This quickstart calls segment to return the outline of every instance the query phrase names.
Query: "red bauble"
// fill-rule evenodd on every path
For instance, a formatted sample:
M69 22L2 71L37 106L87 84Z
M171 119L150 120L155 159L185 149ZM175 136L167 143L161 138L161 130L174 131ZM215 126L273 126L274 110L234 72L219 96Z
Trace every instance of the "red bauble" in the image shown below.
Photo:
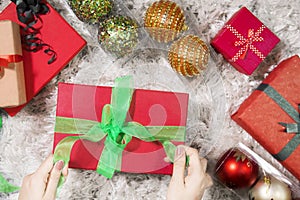
M233 149L228 150L218 161L216 165L216 174L219 180L225 184L227 186L233 189L249 187L256 181L258 177L259 169L258 165L252 160L250 159L244 154L237 149L235 148L231 148Z

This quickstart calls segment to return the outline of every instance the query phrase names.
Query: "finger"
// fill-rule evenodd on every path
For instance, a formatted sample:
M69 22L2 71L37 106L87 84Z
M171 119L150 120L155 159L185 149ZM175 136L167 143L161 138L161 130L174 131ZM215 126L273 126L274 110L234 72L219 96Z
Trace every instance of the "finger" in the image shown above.
M207 159L203 158L200 158L200 162L202 167L203 172L205 173L207 169L207 161L208 163Z
M210 175L206 173L205 176L205 178L206 188L211 187L213 185L213 181Z
M64 176L64 181L66 181L68 174L68 164L66 164L63 169L62 172L63 178Z
M188 147L185 146L185 151L187 155L188 155L190 159L189 161L188 174L191 175L195 173L199 174L203 172L203 171L200 160L198 152L196 149Z
M184 175L185 171L186 157L185 150L183 146L178 146L176 149L175 157L174 160L173 173L172 177L171 182L175 182L174 183L183 185L184 183Z
M50 154L44 161L36 171L33 175L33 179L37 182L43 181L43 184L45 188L48 180L49 173L50 173L53 166L53 154Z
M36 172L36 173L43 174L48 174L51 170L53 166L53 154L50 154L39 167Z
M50 174L47 186L44 197L46 199L52 199L54 200L56 195L56 192L59 180L64 166L64 162L61 160L54 165L54 166Z

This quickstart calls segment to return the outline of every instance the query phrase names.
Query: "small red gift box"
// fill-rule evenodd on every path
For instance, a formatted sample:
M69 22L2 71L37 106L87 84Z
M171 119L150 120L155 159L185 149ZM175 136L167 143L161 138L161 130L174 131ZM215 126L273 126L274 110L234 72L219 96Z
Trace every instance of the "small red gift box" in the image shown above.
M299 111L300 97L299 93L300 89L300 59L298 56L294 56L280 63L269 75L257 89L242 104L237 112L231 118L238 123L242 127L256 140L277 159L293 174L300 180L300 118Z
M55 153L62 150L57 150L58 145L62 145L63 155L67 150L63 147L64 143L62 140L83 133L82 126L87 127L83 124L98 122L104 124L103 114L105 106L111 103L113 89L109 87L92 86L71 84L60 83L58 93L56 129L54 137L54 145ZM185 136L185 129L187 116L188 100L188 94L135 89L134 90L127 115L128 121L140 124L146 127L179 127L183 128L182 140L175 138L171 140L174 145L183 144ZM166 154L162 145L159 141L147 142L132 136L131 140L121 153L121 167L118 171L134 173L172 174L172 165L164 161ZM100 159L103 155L104 150L107 146L107 139L110 136L106 136L100 141L94 142L80 138L72 145L71 150L69 164L70 168L77 168L91 170L98 170L97 166ZM74 131L67 132L67 125L63 124L58 129L58 119L75 119L76 123L73 124L79 134L73 135ZM90 128L86 133L92 133ZM98 128L103 126L99 124ZM97 130L94 134L98 134Z
M231 18L219 32L214 38L211 42L211 45L219 52L223 55L226 60L240 72L245 74L250 75L255 71L260 64L276 45L280 40L277 36L273 33L258 19L245 7L242 7L238 12L234 14Z
M57 60L51 64L46 64L50 57L41 50L33 52L26 51L23 47L23 57L25 78L27 101L28 102L56 75L64 68L77 53L85 46L86 42L55 10L50 4L46 3L49 10L48 14L39 15L42 22L42 26L39 34L44 43L49 44L57 54ZM10 20L24 26L18 19L15 4L11 3L0 13L0 20ZM25 105L16 107L3 109L10 115L13 116L19 112Z

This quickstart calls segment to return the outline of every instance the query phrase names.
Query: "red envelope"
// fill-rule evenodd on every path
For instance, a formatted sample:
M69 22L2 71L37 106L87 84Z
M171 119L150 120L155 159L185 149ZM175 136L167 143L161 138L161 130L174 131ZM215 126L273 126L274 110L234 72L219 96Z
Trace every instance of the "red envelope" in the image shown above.
M129 111L130 117L133 121L137 122L145 126L186 126L188 103L188 94L136 89L133 95ZM101 122L102 109L105 104L110 104L112 88L108 87L103 87L80 85L60 83L58 91L58 98L56 115L60 117L75 118L97 121ZM136 138L133 138L123 152L121 172L140 173L163 174L172 174L172 164L165 162L164 159L166 155L162 145L158 142L146 142ZM97 166L103 147L104 141L96 143L84 140L80 140L73 145L69 166L72 168L77 168L91 170L95 170ZM54 138L54 149L59 142L71 134L55 133ZM183 144L183 142L177 142L171 141L176 145Z
M39 16L43 22L43 26L40 30L40 36L44 43L51 45L52 49L57 53L57 60L53 63L49 65L47 63L50 57L41 50L37 52L29 52L23 49L24 68L26 88L27 102L29 102L34 96L38 94L40 90L70 62L73 57L75 57L86 44L86 42L55 10L50 4L46 3L50 10L47 14ZM24 26L17 18L16 7L14 3L10 3L3 11L0 15L0 20L8 19ZM3 109L11 116L15 115L26 105L22 105L17 107Z

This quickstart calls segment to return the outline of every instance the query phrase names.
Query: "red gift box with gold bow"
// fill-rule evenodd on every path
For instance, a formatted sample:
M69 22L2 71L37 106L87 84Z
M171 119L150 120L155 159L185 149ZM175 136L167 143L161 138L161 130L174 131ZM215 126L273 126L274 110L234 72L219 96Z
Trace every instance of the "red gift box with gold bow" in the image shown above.
M226 60L240 72L245 74L250 75L255 71L260 64L272 50L277 44L281 40L272 32L256 17L245 7L242 7L238 12L234 14L231 18L213 39L210 44L219 52L223 55Z

